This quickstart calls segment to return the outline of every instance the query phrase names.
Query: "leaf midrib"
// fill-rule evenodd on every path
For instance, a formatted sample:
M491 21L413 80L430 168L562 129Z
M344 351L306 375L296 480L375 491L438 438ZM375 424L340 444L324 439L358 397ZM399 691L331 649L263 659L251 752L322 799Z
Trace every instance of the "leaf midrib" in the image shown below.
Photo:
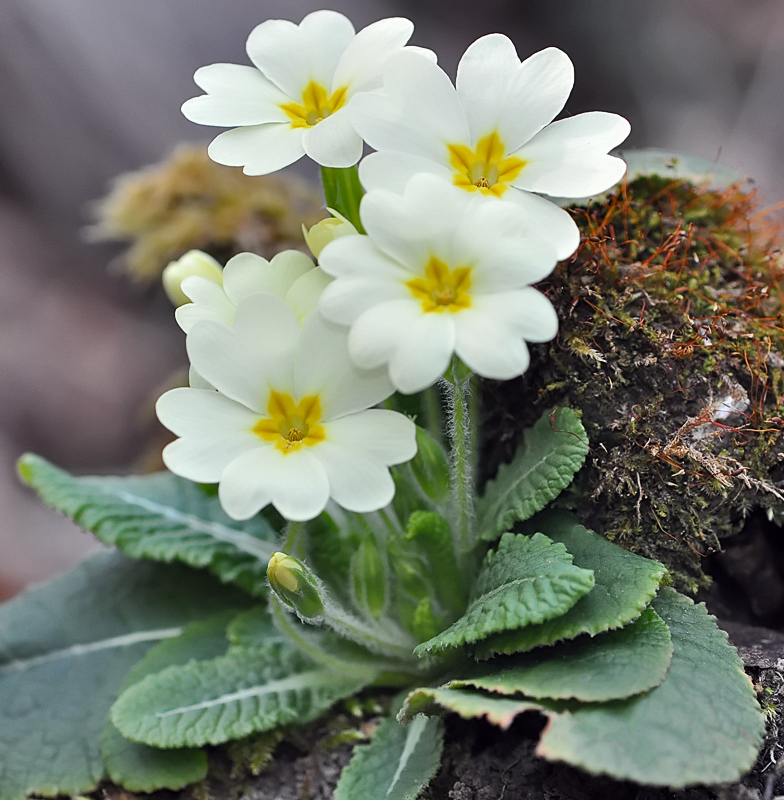
M248 699L252 697L262 697L266 695L293 690L310 688L334 683L335 676L333 672L325 670L312 670L268 682L260 686L251 687L187 706L182 706L165 711L154 713L155 718L162 718L189 713Z
M208 522L194 515L185 513L135 494L126 490L114 489L92 483L91 486L105 496L115 497L128 504L141 508L150 513L159 515L184 527L210 536L220 541L231 543L239 550L258 559L266 564L270 559L275 549L273 545L262 541L251 535L216 522Z
M527 480L532 473L538 470L541 465L547 463L550 458L571 459L571 454L567 454L554 450L548 453L542 458L534 463L527 471L517 477L517 479L511 480L499 495L495 501L491 502L489 509L483 516L483 520L494 519L500 523L500 519L503 515L511 513L514 514L514 510L498 510L502 505L503 499L512 491L513 487ZM508 464L503 465L505 472L511 470L514 464L514 461ZM524 461L530 448L525 448L519 459Z
M162 640L178 636L184 631L182 627L166 628L143 631L111 637L93 642L75 644L65 648L25 659L14 660L0 666L0 677L11 672L18 672L67 657L77 657L105 650L115 649L133 646L137 644Z

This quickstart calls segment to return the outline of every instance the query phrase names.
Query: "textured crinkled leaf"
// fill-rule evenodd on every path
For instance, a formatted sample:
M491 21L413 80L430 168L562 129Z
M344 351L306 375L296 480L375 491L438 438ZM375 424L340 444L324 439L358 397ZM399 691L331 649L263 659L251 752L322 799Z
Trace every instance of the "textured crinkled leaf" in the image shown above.
M71 572L46 585L25 592L0 607L0 799L20 800L29 794L51 795L84 793L92 789L105 773L100 747L101 734L110 707L128 671L155 644L181 634L183 626L231 607L242 608L248 598L243 592L221 584L210 575L180 566L134 562L115 552L97 554Z
M496 476L488 482L477 506L480 535L483 539L492 540L511 528L515 522L526 520L543 509L566 488L582 465L588 452L587 435L577 414L569 408L559 408L552 414L546 414L531 428L523 432L523 439L512 461L500 467Z
M672 658L672 644L669 630L661 618L650 607L634 622L621 629L604 633L592 638L584 636L572 641L514 656L498 658L469 669L468 677L450 682L449 688L473 687L505 695L521 694L534 698L573 699L590 702L602 702L629 697L649 690L659 685L664 679Z
M207 568L225 582L232 582L255 594L266 594L266 566L275 548L276 535L268 523L260 516L239 524L224 513L216 496L209 495L196 484L165 472L140 476L116 477L75 477L35 455L27 454L18 462L18 472L23 481L34 489L45 503L70 517L83 528L94 533L102 542L115 546L129 556L165 562L181 561L191 566Z
M403 726L394 719L387 719L381 722L370 744L356 747L350 762L343 771L334 793L334 800L415 800L439 769L444 736L444 727L441 719L418 716L408 726Z
M101 750L109 777L116 783L133 792L150 792L165 788L175 790L206 777L208 766L206 752L198 749L159 749L133 742L123 737L108 718L102 735ZM193 660L207 660L225 654L230 644L225 632L228 624L237 613L229 611L206 620L188 625L179 636L164 641L154 647L132 669L122 684L122 691L150 674L154 674L173 664L183 664Z
M338 700L355 693L374 680L375 672L342 674L322 667L286 643L274 643L262 648L233 647L225 656L212 660L171 667L156 675L149 676L125 691L114 704L111 713L112 721L126 738L159 747L185 747L219 743L294 722L304 723L316 718Z
M613 703L577 706L553 718L544 733L537 752L547 759L564 761L593 773L605 774L646 784L678 788L693 784L734 782L754 764L765 730L763 716L737 653L704 607L665 587L652 605L669 626L674 646L672 663L664 683L646 694Z
M542 711L542 703L521 699L512 699L475 690L425 687L414 690L408 696L398 718L404 722L421 713L433 713L438 709L456 713L464 718L484 718L493 724L505 729L511 725L517 715L529 711Z
M654 597L666 570L662 564L633 554L581 526L572 514L565 512L548 512L539 515L524 526L524 530L540 530L555 541L564 545L578 566L594 571L595 587L563 615L539 625L493 636L476 645L474 653L479 658L489 658L498 653L514 653L572 638L584 633L593 635L625 625L638 617Z
M439 635L417 647L415 653L420 656L475 642L500 631L513 630L548 620L563 614L592 589L594 582L593 572L573 565L571 556L564 546L539 533L529 536L508 533L502 537L497 551L490 551L487 555L473 590L474 597L465 614Z

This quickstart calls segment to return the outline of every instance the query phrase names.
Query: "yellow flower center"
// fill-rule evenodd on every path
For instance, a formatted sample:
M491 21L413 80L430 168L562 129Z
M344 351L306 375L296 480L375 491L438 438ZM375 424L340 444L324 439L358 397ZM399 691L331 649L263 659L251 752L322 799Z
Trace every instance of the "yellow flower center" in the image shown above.
M469 292L471 285L471 267L457 267L451 270L444 262L432 256L425 269L425 276L421 278L414 278L405 284L416 298L421 301L423 310L427 313L448 311L454 313L470 307L471 299Z
M293 102L279 106L291 120L291 128L308 128L312 127L345 105L346 100L347 86L338 89L330 95L325 87L312 80L303 91L301 104Z
M275 443L276 447L285 453L293 452L304 446L312 446L324 440L325 436L324 428L320 423L322 412L319 397L314 395L302 398L298 403L287 393L280 393L273 390L270 394L267 411L269 417L261 418L251 430L264 440Z
M465 144L448 144L449 160L455 172L453 179L454 184L469 191L478 191L500 197L508 188L511 181L515 179L528 162L514 156L506 157L506 147L496 132L481 138L473 150Z

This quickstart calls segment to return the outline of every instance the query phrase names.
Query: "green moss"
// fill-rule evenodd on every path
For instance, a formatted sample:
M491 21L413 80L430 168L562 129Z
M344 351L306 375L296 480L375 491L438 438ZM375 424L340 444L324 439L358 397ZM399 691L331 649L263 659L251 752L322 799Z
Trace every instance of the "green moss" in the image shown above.
M692 593L708 582L701 566L705 556L721 547L721 540L737 532L752 509L763 509L777 522L784 521L783 461L784 329L781 316L784 266L764 237L751 231L754 197L734 187L724 191L712 191L654 176L638 179L603 202L570 210L584 235L578 252L539 287L553 301L561 321L559 336L552 343L532 347L532 366L523 378L503 384L485 383L482 459L486 477L511 456L520 431L551 406L567 405L580 409L593 447L576 489L560 501L574 508L584 523L631 550L666 562L678 589Z

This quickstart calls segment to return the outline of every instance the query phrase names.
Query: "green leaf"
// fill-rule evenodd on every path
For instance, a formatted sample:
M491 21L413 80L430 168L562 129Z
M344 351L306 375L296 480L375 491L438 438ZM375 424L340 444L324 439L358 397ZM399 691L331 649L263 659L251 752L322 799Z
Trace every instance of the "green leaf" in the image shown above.
M334 793L334 800L415 800L435 775L439 768L444 736L444 727L441 719L418 716L407 726L400 725L395 719L387 719L381 722L370 744L356 747L350 762L343 771Z
M251 593L264 595L266 588L266 565L275 549L276 534L260 515L242 524L230 519L223 511L217 497L209 495L196 484L165 472L150 475L122 477L75 477L35 455L26 454L17 462L20 478L35 490L46 504L64 513L85 529L92 532L105 544L113 545L131 557L167 562L181 561L193 567L206 567L225 582L234 582Z
M476 691L445 688L419 688L409 694L399 715L401 721L409 720L419 713L433 713L439 708L459 715L464 718L484 718L491 723L505 729L511 725L517 715L529 711L540 711L542 707L541 703L520 699L508 699Z
M376 672L342 674L322 667L286 643L273 643L263 648L234 647L224 656L208 661L170 667L158 674L149 676L125 691L111 709L111 720L125 737L158 747L178 747L217 744L290 723L312 721L337 701L358 691L373 681Z
M593 572L573 565L571 556L564 546L539 533L531 537L508 533L502 537L497 551L490 551L487 555L474 588L474 597L465 614L449 628L416 648L415 653L420 656L437 653L446 649L476 642L494 633L535 625L563 614L592 589L594 582Z
M664 679L672 658L672 644L669 630L661 618L650 607L634 622L624 628L602 634L594 638L584 636L570 642L520 655L497 659L471 668L467 678L450 681L449 688L473 687L505 695L523 694L533 698L574 699L593 702L621 699L647 691L659 685Z
M232 645L249 648L259 648L264 647L273 642L285 641L283 635L278 631L273 622L269 609L266 605L258 605L238 615L230 622L226 630L226 634Z
M572 515L566 512L547 512L539 515L525 526L526 531L540 530L555 541L563 544L574 559L575 565L594 571L595 583L593 590L584 596L564 615L539 625L496 635L479 643L474 651L477 658L489 658L498 653L514 653L572 638L584 633L593 635L626 625L640 615L655 595L666 570L662 564L633 554L581 526Z
M606 774L644 784L678 788L695 784L733 782L753 766L764 735L764 719L755 699L754 691L736 652L704 607L664 587L652 605L669 626L674 647L672 663L664 683L649 693L626 700L603 704L578 706L553 718L544 733L537 751L543 757L567 762L593 773Z
M103 758L110 778L130 792L150 792L165 788L175 790L206 777L208 766L206 752L196 749L172 749L162 750L133 742L123 737L108 718L104 727L101 746ZM132 669L123 683L122 691L150 674L154 674L173 664L184 664L191 660L208 660L224 654L230 645L226 635L227 625L237 612L229 611L206 620L186 626L181 635L164 641L154 647Z
M99 747L107 713L129 669L155 644L180 635L185 625L232 607L243 608L248 595L221 584L207 574L182 567L130 561L118 553L99 553L54 582L28 591L0 606L0 793L1 800L20 800L29 794L75 794L89 791L106 775Z
M510 528L515 522L527 520L558 496L571 482L575 474L581 467L588 452L587 435L577 414L569 408L559 408L552 414L545 414L534 426L523 433L523 440L511 462L500 467L495 478L488 482L483 496L477 504L480 537L491 541Z

